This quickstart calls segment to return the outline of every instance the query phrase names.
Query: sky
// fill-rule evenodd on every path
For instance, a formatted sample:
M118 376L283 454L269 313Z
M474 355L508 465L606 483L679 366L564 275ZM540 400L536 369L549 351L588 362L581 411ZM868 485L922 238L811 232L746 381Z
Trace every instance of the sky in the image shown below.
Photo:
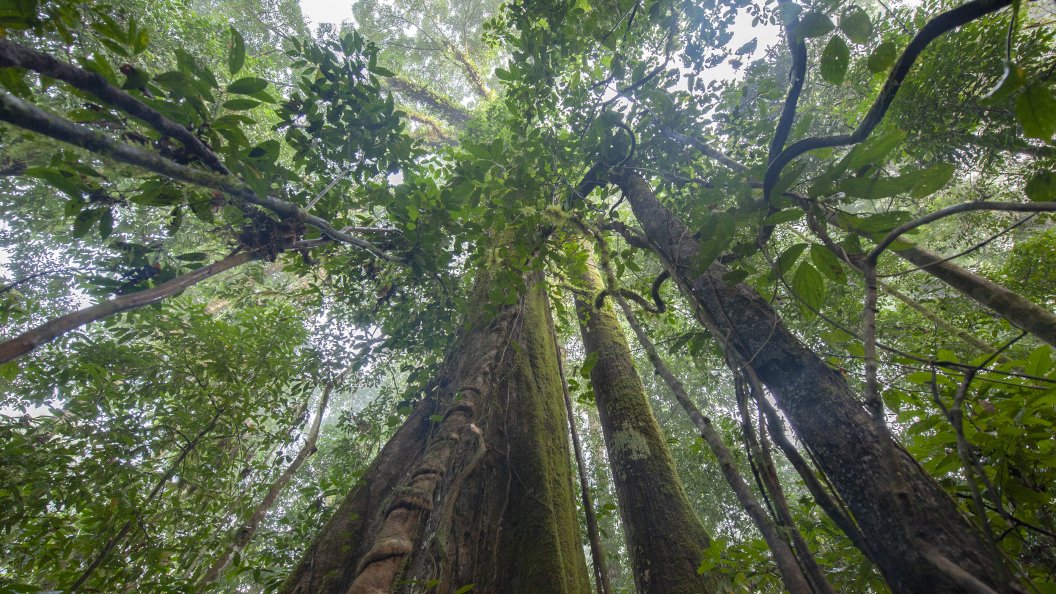
M778 27L770 26L752 27L752 17L742 12L737 19L734 26L734 36L729 45L736 48L748 42L753 38L759 38L756 52L745 61L747 63L762 56L769 47L780 40L780 31ZM311 23L312 28L323 23L339 24L345 20L351 18L351 6L354 0L300 0L302 12ZM727 79L735 77L738 73L726 62L709 71L715 79Z

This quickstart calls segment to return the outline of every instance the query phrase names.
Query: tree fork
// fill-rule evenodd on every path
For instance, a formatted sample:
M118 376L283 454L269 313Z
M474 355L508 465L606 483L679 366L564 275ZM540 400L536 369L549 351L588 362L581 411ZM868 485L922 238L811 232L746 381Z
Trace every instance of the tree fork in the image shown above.
M748 365L768 387L799 436L804 440L854 515L870 545L871 555L895 593L954 593L962 590L948 572L936 572L933 562L921 552L926 545L938 550L943 556L1000 593L1023 592L997 552L970 525L947 494L882 428L872 421L842 376L830 368L786 329L777 314L759 294L743 283L730 284L722 279L726 267L714 262L702 273L693 272L700 246L682 222L658 202L647 182L630 169L615 171L614 181L624 193L651 243L691 304L699 321L722 343L721 347L741 365Z

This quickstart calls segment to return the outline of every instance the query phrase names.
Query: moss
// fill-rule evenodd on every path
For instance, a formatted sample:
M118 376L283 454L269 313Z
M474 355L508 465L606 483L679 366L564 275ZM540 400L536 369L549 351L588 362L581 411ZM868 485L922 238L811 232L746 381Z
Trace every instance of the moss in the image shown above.
M644 387L633 365L632 357L618 320L609 306L594 310L594 304L577 299L576 305L587 355L598 352L597 361L590 374L614 477L618 500L638 592L672 594L714 591L713 577L697 575L696 569L711 540L695 514L677 474L664 437L652 413ZM590 296L600 294L604 287L596 270L591 264L580 283Z

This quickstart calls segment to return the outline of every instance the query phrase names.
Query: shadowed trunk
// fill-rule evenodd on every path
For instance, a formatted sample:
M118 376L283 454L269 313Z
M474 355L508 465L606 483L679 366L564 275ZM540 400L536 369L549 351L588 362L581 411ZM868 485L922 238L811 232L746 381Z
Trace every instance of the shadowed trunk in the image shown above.
M364 481L347 499L280 592L347 594L362 592L421 591L452 592L472 584L474 592L540 592L588 594L590 588L572 497L565 408L542 284L535 278L520 300L497 310L484 305L471 318L437 376L435 387L378 457ZM489 281L483 280L474 294L487 304Z
M787 330L771 306L749 286L724 282L725 266L713 262L703 273L695 272L700 245L683 223L657 201L646 181L630 170L617 173L615 180L627 198L643 229L703 325L717 338L735 365L749 365L772 393L798 435L813 453L856 519L870 545L870 554L895 592L929 594L963 592L960 577L949 570L949 564L958 567L998 592L1022 592L1000 560L1000 556L969 523L941 487L869 416L843 377L829 367Z
M596 357L590 376L601 421L636 586L638 593L673 594L715 591L713 580L708 576L698 574L697 569L710 540L695 514L675 469L663 435L653 415L642 383L635 369L626 340L610 306L595 309L591 298L577 295L575 301L587 358ZM580 284L588 295L597 295L605 288L593 264L589 262Z

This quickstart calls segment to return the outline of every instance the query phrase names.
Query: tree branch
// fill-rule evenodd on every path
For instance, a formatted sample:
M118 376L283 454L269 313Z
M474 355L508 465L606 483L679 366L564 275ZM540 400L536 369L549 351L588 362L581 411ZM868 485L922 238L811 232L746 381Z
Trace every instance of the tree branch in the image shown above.
M295 204L266 196L261 197L241 181L232 176L209 172L181 165L157 155L111 139L99 133L46 112L5 92L0 92L0 120L126 163L180 181L219 191L245 202L263 207L283 217L301 221L320 230L322 234L334 240L359 247L384 260L400 263L405 263L401 258L388 254L369 242L337 230L322 218L308 214Z
M937 37L960 26L1010 5L1013 0L975 0L934 17L918 32L906 47L889 74L884 86L867 114L851 134L822 137L812 137L801 140L784 149L770 161L764 178L764 197L769 195L775 185L784 167L798 156L815 149L850 145L862 142L883 119L906 76L923 50Z
M92 94L107 104L120 109L145 122L163 135L176 138L212 170L225 175L231 174L214 152L210 149L187 128L168 119L128 93L111 85L105 78L98 74L59 60L47 54L16 44L8 39L0 38L0 67L17 67L35 71L46 76L64 81L78 89Z
M161 284L152 288L122 296L55 318L0 344L0 364L10 361L74 329L115 314L140 308L160 301L210 277L260 257L258 252L240 252Z

